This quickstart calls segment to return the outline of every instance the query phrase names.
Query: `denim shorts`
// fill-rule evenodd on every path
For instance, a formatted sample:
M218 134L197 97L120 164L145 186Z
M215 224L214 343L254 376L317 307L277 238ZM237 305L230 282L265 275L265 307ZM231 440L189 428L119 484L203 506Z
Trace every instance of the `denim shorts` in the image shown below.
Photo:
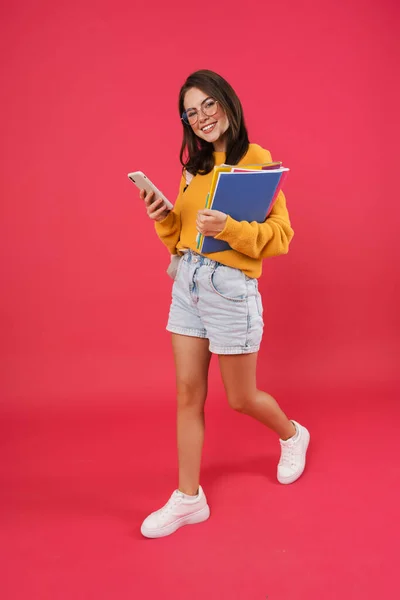
M180 260L172 291L172 300L167 327L169 332L183 335L208 339L210 352L217 354L244 354L257 352L260 346L263 330L263 310L261 296L258 290L258 280L246 276L241 270L229 267L188 250Z

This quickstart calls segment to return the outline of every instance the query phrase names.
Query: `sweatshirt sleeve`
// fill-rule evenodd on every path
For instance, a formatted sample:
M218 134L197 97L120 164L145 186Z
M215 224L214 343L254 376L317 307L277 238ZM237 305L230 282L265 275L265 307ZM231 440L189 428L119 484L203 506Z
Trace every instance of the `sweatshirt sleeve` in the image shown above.
M264 223L252 222L243 221L239 222L228 216L225 228L215 238L228 242L231 248L245 255L255 259L262 259L287 253L294 234L290 221L284 194L280 191L270 214Z
M159 222L155 221L155 230L158 236L165 246L167 247L171 254L177 254L176 246L180 238L181 228L181 218L180 213L182 198L186 184L185 176L183 174L179 188L179 193L174 206L173 210L171 210L166 218Z

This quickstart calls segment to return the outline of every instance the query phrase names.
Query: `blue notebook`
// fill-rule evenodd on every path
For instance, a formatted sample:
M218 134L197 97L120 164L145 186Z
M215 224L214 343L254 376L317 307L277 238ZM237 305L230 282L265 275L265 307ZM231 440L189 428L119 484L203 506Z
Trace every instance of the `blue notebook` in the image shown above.
M283 168L275 170L238 172L223 172L219 174L213 198L207 205L207 208L222 211L238 221L258 222L263 223L266 219L280 190L288 169ZM232 249L227 242L207 236L201 236L199 247L200 252L207 254Z

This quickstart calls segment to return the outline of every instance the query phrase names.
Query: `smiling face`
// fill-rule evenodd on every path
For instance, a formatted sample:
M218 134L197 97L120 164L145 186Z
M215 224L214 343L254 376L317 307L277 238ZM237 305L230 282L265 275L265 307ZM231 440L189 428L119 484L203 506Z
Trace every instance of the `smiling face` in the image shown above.
M225 112L219 103L217 105L217 112L211 116L207 116L202 110L202 106L207 111L207 105L204 101L211 98L207 94L196 88L190 88L186 93L184 99L184 107L186 112L190 114L197 112L198 120L193 125L189 125L197 136L213 144L215 151L226 152L226 147L225 134L229 127L229 122Z

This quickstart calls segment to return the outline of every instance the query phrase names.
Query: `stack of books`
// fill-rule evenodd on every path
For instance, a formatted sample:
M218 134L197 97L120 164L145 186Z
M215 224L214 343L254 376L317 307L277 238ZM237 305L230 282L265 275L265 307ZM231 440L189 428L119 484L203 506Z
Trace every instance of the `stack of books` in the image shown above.
M205 208L218 210L227 214L237 221L243 221L263 223L267 218L281 189L289 169L282 166L282 162L274 162L265 164L240 166L224 165L214 167L214 171L210 190L207 196ZM231 249L229 243L198 233L197 240L197 250L205 254L219 252Z

